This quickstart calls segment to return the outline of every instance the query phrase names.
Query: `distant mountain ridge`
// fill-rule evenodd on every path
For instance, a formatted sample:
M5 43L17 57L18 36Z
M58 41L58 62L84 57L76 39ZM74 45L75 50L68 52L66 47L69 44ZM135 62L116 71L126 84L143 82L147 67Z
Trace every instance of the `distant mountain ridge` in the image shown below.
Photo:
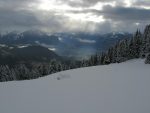
M32 45L39 45L48 48L56 53L61 56L78 57L82 57L89 56L96 53L97 52L105 51L106 50L111 46L115 44L116 42L125 38L130 38L131 36L132 35L128 33L116 32L101 35L99 34L81 33L56 33L49 35L47 33L37 30L28 30L30 31L21 32L23 33L11 32L0 36L0 44L11 45L19 45L23 46Z

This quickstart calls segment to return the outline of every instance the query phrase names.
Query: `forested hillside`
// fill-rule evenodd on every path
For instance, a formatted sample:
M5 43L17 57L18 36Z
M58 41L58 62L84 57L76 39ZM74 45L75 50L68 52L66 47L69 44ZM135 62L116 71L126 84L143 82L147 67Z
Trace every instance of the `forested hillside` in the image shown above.
M101 65L113 63L118 63L126 61L131 59L138 58L146 58L145 63L150 63L150 25L147 25L143 33L140 32L140 30L137 30L135 34L133 35L131 39L127 39L119 41L116 45L110 48L109 49L107 52L103 53L97 54L93 56L88 60L83 62L83 64L88 66L89 65Z

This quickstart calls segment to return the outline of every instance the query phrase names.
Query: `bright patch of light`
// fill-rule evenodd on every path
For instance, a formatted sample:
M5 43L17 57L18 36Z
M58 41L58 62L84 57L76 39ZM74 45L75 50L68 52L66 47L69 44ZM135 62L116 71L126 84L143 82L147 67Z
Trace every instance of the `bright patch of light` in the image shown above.
M18 48L24 48L29 46L26 45L24 46L18 46Z
M130 0L125 0L124 2L126 6L126 7L130 7L132 5L132 1Z
M92 44L97 42L94 40L81 39L80 39L79 37L78 41L83 43L87 43Z
M104 22L106 20L102 17L104 16L100 16L95 15L91 16L89 18L85 19L85 21L89 21L98 22L96 23L100 22Z
M0 44L0 47L8 47L4 44Z
M137 22L137 23L134 24L137 26L139 26L141 24Z
M149 11L150 7L150 6L136 6L137 8L141 7L140 8L148 9Z
M42 10L47 10L47 11L51 10L55 11L59 10L61 13L61 11L74 10L82 10L82 8L75 8L70 6L66 4L61 3L61 1L51 0L41 0L40 4L39 4L38 8Z
M116 2L114 1L115 2L111 2L105 3L99 2L95 5L89 8L91 9L102 10L103 8L103 6L108 5L113 6L111 7L115 7L116 6Z
M72 13L68 13L64 14L64 15L76 20L83 20L81 19L86 18L86 15L83 13L76 14Z
M56 48L47 48L52 51L56 51Z
M87 14L82 13L76 14L72 13L68 13L64 15L67 16L73 20L85 21L98 22L103 22L106 20L102 17L104 16L100 16L94 15L91 13L85 13Z
M53 3L54 5L54 0L48 1L50 0L41 0L39 5L38 8L43 10L47 10L52 9L54 8Z
M60 41L64 40L60 37L57 39Z
M58 15L66 16L70 18L70 20L85 21L98 22L102 22L106 20L102 17L104 16L100 16L94 15L91 13L72 13L69 11L80 11L78 12L82 11L81 12L85 9L88 9L86 8L73 7L66 4L61 3L57 3L61 1L51 0L39 0L41 1L38 7L40 10L51 11L55 11L55 14L53 14L57 16ZM101 8L105 5L108 5L115 6L115 2L107 3L98 2L95 6L88 8L89 9L103 9ZM73 0L71 1L78 2L83 2L82 0L78 0L78 1Z

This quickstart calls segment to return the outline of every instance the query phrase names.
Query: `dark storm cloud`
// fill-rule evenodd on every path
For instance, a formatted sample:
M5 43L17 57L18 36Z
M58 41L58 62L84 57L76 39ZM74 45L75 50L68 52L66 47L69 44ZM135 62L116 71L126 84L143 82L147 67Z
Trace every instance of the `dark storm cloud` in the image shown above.
M149 21L150 19L150 10L146 9L137 8L133 8L127 7L129 8L123 7L118 7L120 6L116 7L106 6L103 8L103 11L100 11L100 15L101 14L105 17L103 18L110 19L111 19L115 21L131 21L129 20L136 21Z
M3 26L15 25L26 26L31 26L35 25L40 23L39 22L32 12L24 11L13 11L0 9L0 25Z

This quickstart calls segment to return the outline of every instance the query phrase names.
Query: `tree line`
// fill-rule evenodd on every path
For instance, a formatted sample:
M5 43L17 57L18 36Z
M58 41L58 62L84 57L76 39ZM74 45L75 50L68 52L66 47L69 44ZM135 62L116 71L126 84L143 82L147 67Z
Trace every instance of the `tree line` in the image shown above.
M137 30L135 34L129 39L122 40L118 42L112 47L109 48L107 52L102 52L102 53L91 56L91 58L87 60L83 60L82 65L83 63L83 66L103 65L109 64L112 63L120 63L131 59L140 58L146 58L145 63L150 64L150 25L147 25L143 33L140 32L140 30Z

